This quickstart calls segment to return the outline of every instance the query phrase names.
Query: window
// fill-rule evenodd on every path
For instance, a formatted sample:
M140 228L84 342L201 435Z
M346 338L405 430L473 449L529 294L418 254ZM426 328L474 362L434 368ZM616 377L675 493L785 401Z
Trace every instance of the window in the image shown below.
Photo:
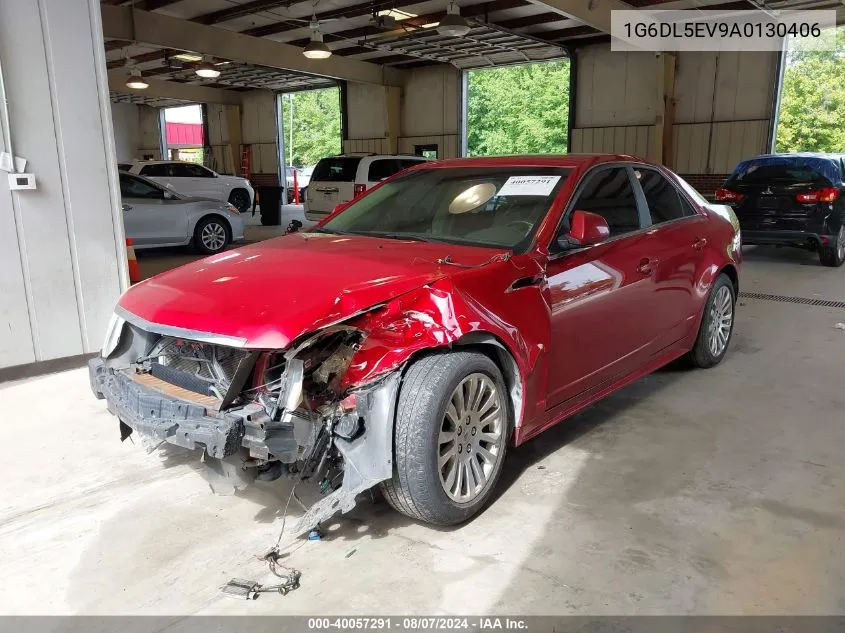
M549 211L552 201L570 173L568 169L541 167L470 167L448 169L422 169L406 173L357 200L318 230L342 233L494 247L504 247L520 251L529 245L539 224ZM520 177L534 181L533 185L516 182Z
M214 176L210 171L199 165L184 163L175 163L170 166L172 177L199 178L209 178Z
M128 171L131 169L132 165L128 163L120 163L122 164L118 164L118 167L119 171Z
M148 177L170 177L171 173L170 164L149 164L151 165L146 165L139 171L140 175Z
M751 159L740 163L728 180L728 184L767 185L783 183L795 183L826 184L836 183L840 177L838 161L821 157L777 156Z
M603 169L588 175L584 186L578 195L572 209L585 211L601 215L607 222L612 236L639 230L641 226L640 218L635 194L626 168L621 167Z
M354 182L356 177L357 169L362 157L332 157L322 159L317 163L312 174L311 180L315 182Z
M398 161L394 159L380 159L378 160L374 160L370 165L367 180L373 182L377 182L389 177L398 172L401 168Z
M692 213L692 211L687 203L686 207L677 189L670 181L657 171L648 169L636 169L635 173L645 196L653 224L658 224L681 218Z
M437 144L426 144L424 145L414 145L414 154L431 160L437 160L439 152Z
M164 190L145 181L127 174L122 173L119 175L121 196L127 198L164 199Z

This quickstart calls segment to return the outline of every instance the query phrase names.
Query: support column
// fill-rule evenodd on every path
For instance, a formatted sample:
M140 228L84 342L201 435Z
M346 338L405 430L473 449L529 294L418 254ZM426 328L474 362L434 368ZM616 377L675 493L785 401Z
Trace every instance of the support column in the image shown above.
M390 86L384 88L385 102L385 106L387 125L386 133L388 149L389 153L394 154L399 153L398 140L401 133L401 108L402 88Z
M657 60L658 85L657 92L658 113L655 118L652 149L650 158L672 168L674 162L673 149L673 134L674 116L676 100L674 95L677 55L673 52L658 53Z
M241 160L242 136L241 115L241 110L240 106L234 105L225 105L224 110L228 135L227 154L231 157L233 173L238 176L243 176Z

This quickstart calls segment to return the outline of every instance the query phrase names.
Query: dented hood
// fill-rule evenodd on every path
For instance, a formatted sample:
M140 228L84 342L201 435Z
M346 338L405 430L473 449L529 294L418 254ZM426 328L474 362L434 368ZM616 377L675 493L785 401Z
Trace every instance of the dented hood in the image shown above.
M499 251L494 249L365 237L311 233L297 233L209 257L156 276L131 288L121 297L119 304L123 309L152 324L239 339L245 347L264 349L283 349L299 336L339 321L438 279L462 271L459 267L437 264L436 259L447 257L466 266L483 264Z

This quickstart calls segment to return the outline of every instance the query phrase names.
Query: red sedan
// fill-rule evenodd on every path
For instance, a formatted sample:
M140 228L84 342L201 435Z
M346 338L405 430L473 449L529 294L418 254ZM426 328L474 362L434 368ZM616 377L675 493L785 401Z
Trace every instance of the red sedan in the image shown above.
M419 520L452 525L474 516L491 497L509 446L518 445L619 388L685 354L697 367L711 367L723 360L731 339L741 257L738 224L730 209L710 205L686 183L667 169L630 156L571 155L452 160L422 165L391 178L340 209L314 229L220 254L163 274L135 286L119 300L101 356L90 363L92 389L118 418L122 439L133 433L149 440L203 451L206 464L240 481L288 477L317 484L325 496L302 517L297 530L304 532L338 511L349 511L360 492L379 484L393 508Z

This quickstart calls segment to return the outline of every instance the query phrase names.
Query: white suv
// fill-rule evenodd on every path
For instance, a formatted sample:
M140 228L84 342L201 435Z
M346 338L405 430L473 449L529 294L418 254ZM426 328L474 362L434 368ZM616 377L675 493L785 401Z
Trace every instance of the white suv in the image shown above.
M315 166L308 185L304 204L305 216L309 221L319 221L329 215L337 205L347 202L360 195L366 190L398 172L426 161L422 156L355 154L345 154L321 159Z
M119 170L146 177L185 196L212 199L231 203L242 213L247 211L253 206L254 190L249 181L240 177L221 175L199 164L180 161L136 161L131 163L123 163L119 165Z

